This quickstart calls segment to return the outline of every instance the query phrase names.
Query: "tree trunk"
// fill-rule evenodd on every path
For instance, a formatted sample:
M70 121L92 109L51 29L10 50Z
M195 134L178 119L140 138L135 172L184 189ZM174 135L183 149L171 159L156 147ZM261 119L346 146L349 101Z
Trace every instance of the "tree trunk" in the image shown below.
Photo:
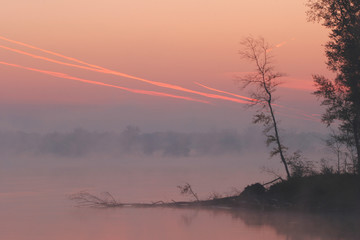
M279 152L281 159L282 162L285 168L288 180L291 176L288 167L288 165L284 156L281 143L278 131L277 123L275 117L272 107L271 103L269 100L268 104L272 118L274 126L275 135L277 144L278 146Z
M358 122L355 120L353 124L353 133L354 135L355 145L357 153L357 162L356 166L357 174L359 174L360 176L360 144L359 135L359 131L358 126L359 128Z
M275 134L276 141L278 148L281 160L285 168L286 173L287 175L287 179L290 179L291 176L288 167L288 165L284 156L282 146L280 140L276 119L274 113L271 102L272 102L272 96L271 92L268 88L266 84L265 78L265 74L262 70L262 76L263 86L268 96L267 102L271 115L273 123Z

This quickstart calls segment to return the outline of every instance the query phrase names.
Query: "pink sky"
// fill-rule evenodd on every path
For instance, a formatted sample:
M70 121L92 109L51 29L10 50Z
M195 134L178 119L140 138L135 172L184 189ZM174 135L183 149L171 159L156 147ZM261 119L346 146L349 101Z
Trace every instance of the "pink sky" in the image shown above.
M274 46L272 53L275 57L274 64L278 70L287 74L281 92L283 101L292 103L293 94L285 89L297 89L296 107L306 109L313 101L311 75L315 73L330 75L326 68L322 45L327 41L327 32L320 25L307 22L304 1L279 0L275 1L240 1L230 0L225 2L204 0L192 1L167 1L163 0L151 1L144 0L134 1L97 0L91 1L36 1L17 0L8 2L1 8L0 21L4 23L0 36L19 41L44 49L52 51L115 71L176 88L167 89L155 84L151 85L137 80L64 66L12 52L5 48L0 48L0 61L48 71L64 73L75 78L101 82L110 85L118 85L124 88L184 96L170 102L174 103L173 109L189 103L183 100L194 98L214 104L214 108L225 107L230 95L220 98L208 98L205 94L223 94L203 88L195 83L249 97L248 91L239 91L233 81L236 73L254 71L253 65L241 59L237 52L241 47L239 43L243 37L250 35L263 37ZM12 104L32 103L39 104L114 104L121 102L161 105L164 101L158 96L145 96L95 85L89 85L55 77L12 67L8 65L0 65L2 75L0 97L1 103ZM0 45L61 61L70 61L0 39ZM182 88L190 91L179 91L175 89ZM206 93L199 96L197 92Z
M299 133L328 132L318 120L322 110L312 93L312 73L331 75L326 68L323 46L329 35L323 27L306 21L305 1L301 0L176 0L1 0L0 15L0 36L54 52L92 64L88 65L11 42L0 38L0 133L12 142L11 136L24 136L25 146L36 143L38 133L69 132L82 128L95 134L105 131L121 133L130 125L139 127L142 133L157 132L231 132L244 132L244 141L263 142L260 125L252 126L251 121L254 111L243 108L251 97L248 91L240 89L234 82L235 76L254 71L254 65L241 59L238 53L241 39L248 36L261 36L274 46L272 52L276 69L286 74L283 85L275 92L280 98L275 107L281 130L292 137ZM134 199L164 199L161 191L166 192L187 181L205 192L225 192L227 186L241 187L256 181L268 181L268 175L260 172L259 168L267 164L278 166L278 160L269 162L267 147L248 150L245 143L241 155L179 158L143 157L135 154L133 158L108 155L88 157L84 155L74 159L44 155L29 156L25 151L16 156L3 156L0 160L0 178L5 184L0 193L0 200L7 202L4 220L0 224L5 225L4 239L26 239L45 230L44 239L54 236L63 239L81 237L88 232L97 238L118 239L121 234L135 234L131 239L139 239L141 226L153 226L146 221L138 226L138 218L124 227L131 230L118 232L121 226L109 214L103 222L105 231L99 232L99 236L92 234L98 218L80 214L80 218L74 218L73 210L53 207L63 201L64 191L86 187L102 191L109 191L125 198L133 193ZM275 231L250 231L244 235L250 239L279 238ZM240 228L236 225L224 234L219 234L221 239L238 238ZM193 236L193 239L208 239L212 232L208 232L209 224L194 225L206 236ZM177 239L192 239L174 224L169 227L177 234ZM43 193L48 205L44 205L33 193ZM229 216L228 221L219 220L225 227L235 223ZM210 219L207 213L200 215L199 224L204 218ZM18 143L14 140L8 147L16 149ZM85 218L89 220L82 229L81 224ZM166 222L171 218L165 215L161 218ZM37 210L36 205L41 207L47 214ZM108 145L118 146L117 140ZM54 142L55 149L62 143ZM150 220L154 215L148 214Z

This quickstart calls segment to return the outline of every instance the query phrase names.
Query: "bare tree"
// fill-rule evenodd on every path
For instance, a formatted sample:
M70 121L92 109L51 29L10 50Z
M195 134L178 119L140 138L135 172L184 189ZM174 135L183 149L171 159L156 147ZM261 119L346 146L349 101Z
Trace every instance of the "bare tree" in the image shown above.
M270 46L263 38L246 37L241 43L243 49L239 51L241 57L254 63L256 67L255 72L240 78L240 81L243 85L243 89L249 86L253 86L252 91L252 97L258 100L253 102L252 106L256 105L258 108L257 112L254 117L253 123L258 124L258 123L263 124L265 133L267 146L273 145L270 155L272 156L279 155L286 172L287 178L291 177L285 155L287 148L282 144L279 133L278 124L273 107L274 103L274 99L273 94L280 83L278 79L285 75L275 71L271 63L272 58L271 53L272 48Z
M192 189L191 185L189 183L185 183L185 184L181 186L182 185L177 186L177 189L178 187L181 193L182 194L186 195L190 195L194 197L198 203L199 201L198 195L192 190Z

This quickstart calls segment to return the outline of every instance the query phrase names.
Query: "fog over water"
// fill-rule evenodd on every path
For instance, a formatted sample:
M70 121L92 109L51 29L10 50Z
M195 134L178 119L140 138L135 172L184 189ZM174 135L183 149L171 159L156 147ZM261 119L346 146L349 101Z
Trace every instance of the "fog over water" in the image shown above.
M49 155L65 157L82 157L92 155L118 156L136 154L141 154L148 156L158 155L170 157L211 156L215 155L232 154L238 155L247 154L260 148L266 149L264 142L264 138L258 128L252 127L240 132L235 129L215 130L207 132L190 132L192 133L169 131L142 132L140 128L135 126L129 125L122 132L92 131L80 128L75 129L69 132L63 132L55 131L47 133L35 133L20 131L0 131L0 149L3 154L18 154ZM288 147L307 152L311 154L319 150L324 142L326 135L317 133L303 133L289 132L283 135Z
M49 112L36 108L25 111L16 111L0 118L3 127L0 131L0 208L2 214L0 218L0 238L17 240L38 239L110 239L154 239L237 239L241 235L245 239L287 239L267 222L247 223L254 215L237 216L225 211L201 211L174 209L114 209L102 210L77 208L68 198L70 194L82 191L98 194L108 191L120 202L139 202L193 200L188 196L182 196L176 186L189 182L202 200L214 195L225 196L239 193L246 185L256 182L267 182L275 177L261 169L265 167L282 174L283 170L277 158L270 159L261 130L258 126L227 124L217 125L211 119L202 126L199 119L192 124L175 127L175 123L167 122L171 117L154 124L137 124L137 120L130 124L119 121L118 128L114 119L112 123L85 118L91 116L78 113L64 115L61 109ZM291 151L301 150L306 158L310 160L319 161L327 151L323 143L326 134L313 131L308 132L282 129L283 137ZM170 125L162 125L163 121ZM209 127L213 124L218 127Z
M314 218L310 216L275 215L218 209L203 210L154 208L150 209L102 209L78 208L75 203L69 200L69 195L83 190L97 195L108 190L120 202L140 202L193 200L188 196L182 196L176 186L189 182L202 200L214 195L225 196L238 193L248 184L272 180L274 176L261 170L263 166L283 174L279 159L269 159L268 152L260 128L250 127L244 131L233 129L188 132L184 131L146 131L136 126L130 125L118 131L89 130L84 128L76 128L70 131L58 131L40 132L4 130L0 132L0 148L2 155L0 162L0 238L9 240L86 239L131 240L194 239L265 239L269 240L302 239L356 239L356 231L349 231L353 222L351 216L342 221L328 221L327 217ZM323 144L324 134L286 131L283 137L292 151L300 149L308 159L318 161L327 151Z
M250 89L243 89L233 81L254 71L253 62L242 59L238 53L241 48L240 40L249 35L263 36L270 45L274 70L285 74L273 96L276 101L274 107L284 145L289 147L289 154L300 149L305 159L313 161L315 165L324 157L336 164L323 141L330 131L319 121L324 109L315 98L312 74L321 74L331 79L335 75L327 70L324 46L328 40L328 31L319 24L308 23L306 19L307 8L303 1L276 0L246 1L233 0L225 1L192 0L174 1L63 0L59 1L29 0L2 1L0 43L0 207L0 240L226 240L238 239L249 240L355 240L360 234L353 218L279 213L257 213L224 209L127 208L117 209L78 208L69 198L70 194L86 191L96 195L109 191L119 202L188 201L193 198L179 194L178 185L189 183L200 199L237 194L249 184L257 182L264 183L274 179L276 174L285 175L279 158L269 158L270 149L266 147L261 125L251 125L256 110L240 99L252 98Z
M109 191L119 196L124 200L130 201L163 199L168 200L181 198L176 187L186 182L190 182L204 199L213 192L221 194L230 194L241 190L248 184L255 182L262 182L273 179L273 175L263 172L262 168L270 169L281 174L282 169L278 159L270 159L260 131L255 128L250 128L243 132L235 130L222 130L207 132L184 133L180 132L143 132L138 127L129 126L119 132L109 132L91 131L79 128L69 132L34 133L6 131L0 132L0 149L2 153L0 175L2 179L1 195L22 192L42 192L51 191L64 195L73 191L84 189L88 189L96 192ZM291 150L302 150L304 156L311 160L318 161L326 151L322 141L324 135L312 133L291 133L284 136Z

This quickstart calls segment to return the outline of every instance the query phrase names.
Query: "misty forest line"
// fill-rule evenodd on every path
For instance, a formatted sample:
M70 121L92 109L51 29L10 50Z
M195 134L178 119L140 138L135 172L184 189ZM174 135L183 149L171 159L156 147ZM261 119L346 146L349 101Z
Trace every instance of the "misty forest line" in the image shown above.
M84 157L91 154L100 155L104 155L121 156L125 154L134 154L155 155L176 157L206 156L231 154L240 156L255 151L261 146L265 149L261 131L254 128L250 128L243 132L232 129L203 132L190 132L192 133L169 131L143 132L137 127L129 126L121 132L91 131L80 128L75 129L69 132L32 133L17 131L0 131L0 150L5 154L15 155L20 154L51 155L63 157ZM305 152L312 152L321 151L325 135L318 133L303 133L289 132L284 136L290 146L296 147Z

